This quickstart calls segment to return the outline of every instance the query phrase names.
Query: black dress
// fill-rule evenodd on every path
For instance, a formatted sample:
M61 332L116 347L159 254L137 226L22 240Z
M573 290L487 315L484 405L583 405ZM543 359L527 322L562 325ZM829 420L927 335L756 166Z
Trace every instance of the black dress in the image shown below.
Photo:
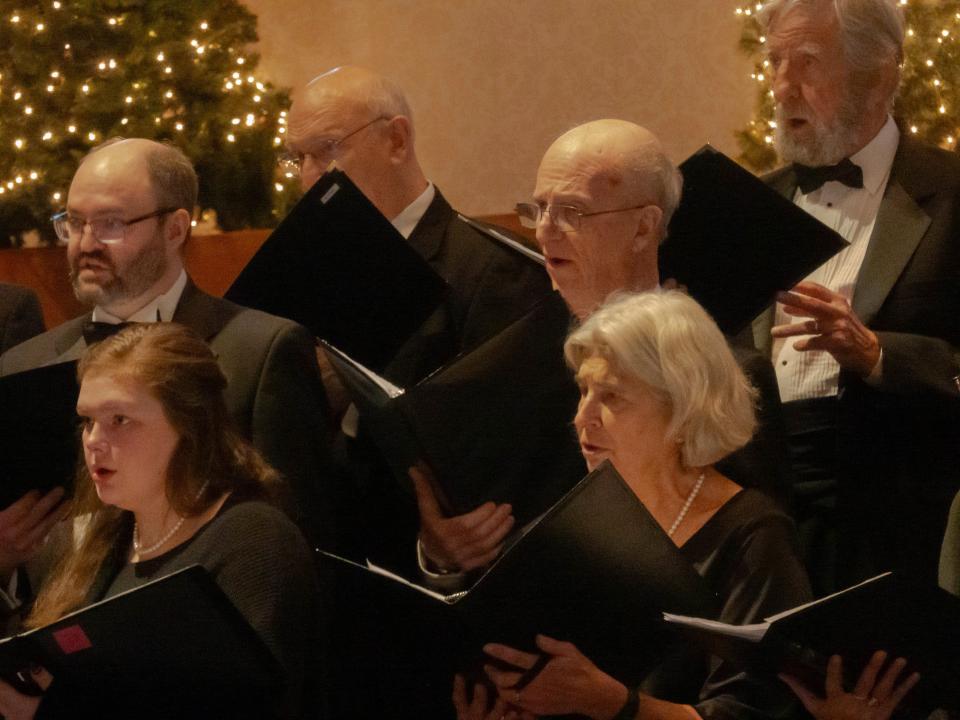
M683 554L716 594L720 621L738 625L760 622L766 617L809 601L811 593L806 573L800 560L794 523L768 496L755 490L746 489L741 491L716 512L679 550ZM692 705L703 718L742 720L790 717L802 711L790 690L777 680L761 680L717 658L706 655L697 648L679 645L669 651L662 664L644 680L641 690L663 700Z
M114 560L106 562L86 599L91 604L195 564L202 565L263 640L280 663L285 674L286 698L237 698L240 708L230 708L230 717L295 716L315 717L318 710L313 688L319 683L320 633L319 588L309 548L296 526L279 509L260 501L235 501L231 496L214 517L188 541L155 558L132 564L125 561L131 532L118 539ZM64 713L74 715L89 702L100 716L111 716L112 698L88 698L80 688L58 687L56 679L42 702L37 717L62 717ZM166 716L163 704L177 702L177 698L136 698L138 717ZM179 717L190 716L190 707L176 711ZM193 717L210 716L197 708ZM184 688L184 698L194 691L203 689ZM123 716L130 707L112 714Z

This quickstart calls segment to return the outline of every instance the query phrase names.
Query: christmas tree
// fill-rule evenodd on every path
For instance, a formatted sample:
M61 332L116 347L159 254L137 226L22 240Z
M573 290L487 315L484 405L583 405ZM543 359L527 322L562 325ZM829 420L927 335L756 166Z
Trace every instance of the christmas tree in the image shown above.
M902 82L893 113L902 131L909 132L930 143L955 151L960 128L960 0L939 0L935 2L920 0L899 0L907 22ZM754 118L746 128L736 133L741 150L740 162L758 172L770 170L779 163L773 144L774 103L764 52L765 39L755 13L762 5L758 3L737 8L735 13L745 21L739 47L755 61L752 78L757 82L757 106Z
M276 152L282 146L288 95L255 77L258 56L247 49L256 39L256 17L235 0L45 0L38 2L0 0L0 245L20 245L25 233L37 232L46 242L55 240L49 218L65 204L68 186L80 158L92 147L113 136L153 138L177 144L194 162L201 179L200 207L214 209L222 229L271 226L294 190L292 179L276 176Z

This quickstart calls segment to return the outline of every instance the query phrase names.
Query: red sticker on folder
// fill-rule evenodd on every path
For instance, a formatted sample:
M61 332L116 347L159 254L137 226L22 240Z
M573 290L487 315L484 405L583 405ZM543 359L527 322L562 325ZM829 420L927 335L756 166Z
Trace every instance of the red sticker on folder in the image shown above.
M53 632L53 636L55 640L64 654L71 654L86 649L91 648L92 644L85 632L79 625L72 625Z

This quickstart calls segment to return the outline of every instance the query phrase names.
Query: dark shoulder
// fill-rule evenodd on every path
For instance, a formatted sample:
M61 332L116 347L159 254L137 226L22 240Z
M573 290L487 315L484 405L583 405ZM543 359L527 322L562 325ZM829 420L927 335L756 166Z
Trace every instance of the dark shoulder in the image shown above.
M793 521L780 505L764 493L754 489L746 488L733 497L717 513L725 513L724 523L733 529L737 529L743 532L749 532L753 529L767 527L783 527L794 529Z
M918 140L906 134L902 134L893 165L892 174L911 194L916 196L935 191L942 194L957 194L960 190L960 157L954 152L945 150Z
M35 292L28 288L13 284L0 282L0 306L5 307L15 307L23 303L40 305Z
M297 527L282 511L270 504L259 500L246 500L227 504L209 524L203 535L203 540L210 545L234 548L259 547L270 547L279 549L302 546L306 548L306 543Z
M797 551L797 536L794 521L768 494L747 487L722 506L695 537L698 542L694 547L703 552L710 553L719 550L719 554L739 558L751 556L758 562L776 561L777 557L786 554L795 555Z
M53 363L71 345L81 337L83 324L90 315L84 315L64 323L52 329L35 336L11 348L0 357L0 375L9 375Z

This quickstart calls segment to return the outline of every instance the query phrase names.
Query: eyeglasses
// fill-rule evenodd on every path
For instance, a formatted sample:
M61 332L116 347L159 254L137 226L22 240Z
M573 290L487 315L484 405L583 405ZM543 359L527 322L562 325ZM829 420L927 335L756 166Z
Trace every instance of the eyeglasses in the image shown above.
M535 203L518 203L515 207L521 226L536 229L542 217L548 216L559 231L564 232L577 231L581 226L582 218L623 212L648 207L648 205L641 205L617 209L593 212L584 212L573 206L561 204L539 205Z
M104 244L116 244L124 241L126 229L131 225L178 210L179 208L168 207L128 220L115 216L106 216L94 219L88 219L73 215L66 211L58 213L51 218L56 233L59 239L64 242L81 238L85 227L89 227L94 238L98 242Z
M295 152L287 151L281 154L277 161L280 168L286 171L299 173L304 161L307 156L313 157L318 165L324 166L334 159L340 145L350 138L377 122L391 119L385 116L379 116L369 122L338 139L328 139L320 141L313 146L309 152Z

